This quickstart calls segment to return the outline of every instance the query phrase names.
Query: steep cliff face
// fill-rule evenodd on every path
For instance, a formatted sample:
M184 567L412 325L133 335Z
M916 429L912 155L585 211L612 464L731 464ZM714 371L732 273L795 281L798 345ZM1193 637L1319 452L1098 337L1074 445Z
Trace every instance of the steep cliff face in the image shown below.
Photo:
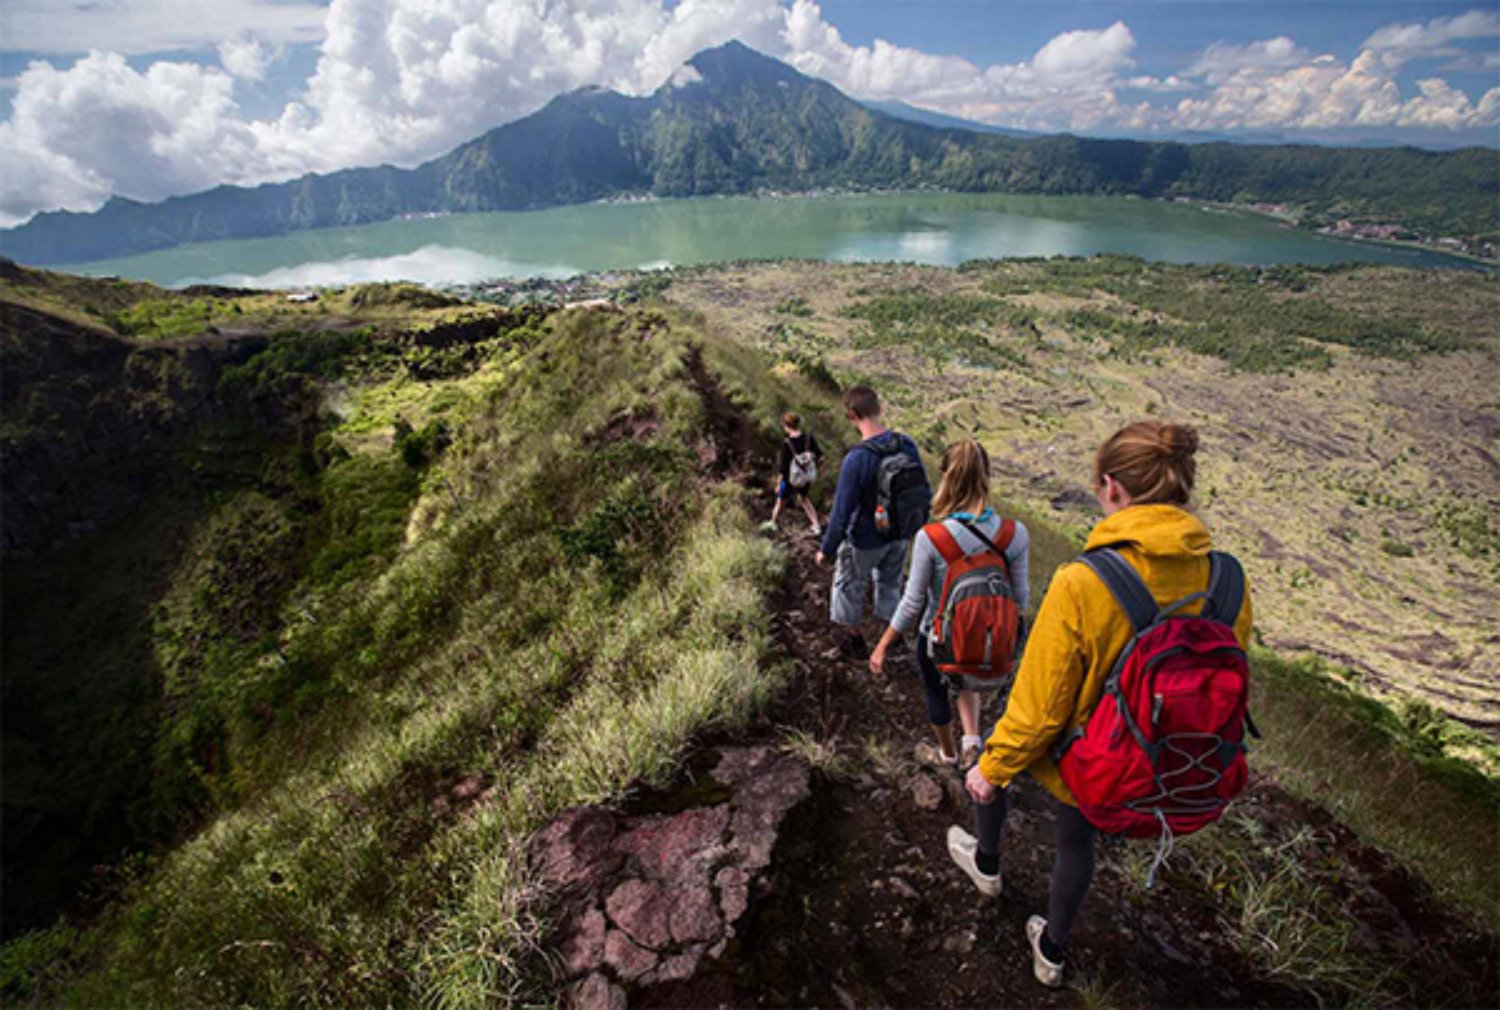
M6 518L3 545L6 558L38 555L99 531L184 475L177 468L185 456L197 456L209 470L221 465L237 430L259 442L301 415L303 407L266 401L231 403L218 396L217 382L225 367L244 363L268 345L264 335L142 344L22 305L0 305L0 365L7 377L0 406L5 425L0 451L7 477L0 497ZM226 441L204 441L213 432Z
M220 379L267 349L271 338L261 334L140 343L103 326L11 300L0 302L0 463L3 473L4 744L7 784L4 797L5 933L45 918L91 863L117 858L122 849L163 826L151 803L151 748L162 699L162 675L149 640L154 607L188 544L190 530L217 498L262 483L273 462L310 438L318 417L317 390L306 383L250 391Z

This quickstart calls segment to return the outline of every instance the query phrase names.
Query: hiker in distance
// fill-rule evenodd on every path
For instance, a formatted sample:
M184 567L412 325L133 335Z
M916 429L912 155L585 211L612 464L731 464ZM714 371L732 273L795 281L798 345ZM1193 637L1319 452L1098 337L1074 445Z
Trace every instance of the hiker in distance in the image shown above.
M1070 935L1092 880L1098 831L1161 837L1158 864L1169 848L1174 826L1182 834L1215 820L1246 778L1242 740L1247 724L1248 669L1242 652L1251 634L1251 603L1237 561L1211 551L1207 527L1185 508L1194 482L1197 435L1191 427L1151 420L1132 423L1108 438L1095 457L1095 495L1106 517L1091 532L1079 561L1059 568L1042 603L1004 711L965 782L974 806L977 837L955 825L948 832L949 854L985 896L1001 894L1000 855L1009 784L1025 770L1057 797L1056 849L1046 916L1032 915L1025 927L1037 980L1048 986L1062 985ZM1116 695L1101 705L1107 682Z
M861 631L865 616L865 586L873 581L874 614L879 621L887 623L894 614L901 595L901 579L909 541L927 520L931 493L916 444L910 437L885 429L879 398L871 388L855 385L842 395L846 417L863 439L846 454L841 464L833 507L816 560L821 567L830 556L836 557L830 604L830 619L848 631L839 649L848 658L868 660L870 651Z
M809 496L825 454L811 432L802 432L800 415L786 411L781 418L784 438L780 448L779 467L780 477L776 493L776 502L769 520L762 528L768 533L775 530L784 505L791 503L800 505L810 524L812 535L819 536L822 532L816 509Z
M998 516L990 504L990 459L978 440L966 440L949 445L942 455L940 483L932 501L933 520L916 535L904 594L892 621L869 659L872 673L883 674L887 651L902 635L920 627L915 653L928 717L938 741L936 761L966 770L976 762L983 745L980 727L981 696L994 693L1009 681L1020 646L1021 618L1028 604L1029 537L1024 524ZM956 690L962 741L956 744L950 686Z

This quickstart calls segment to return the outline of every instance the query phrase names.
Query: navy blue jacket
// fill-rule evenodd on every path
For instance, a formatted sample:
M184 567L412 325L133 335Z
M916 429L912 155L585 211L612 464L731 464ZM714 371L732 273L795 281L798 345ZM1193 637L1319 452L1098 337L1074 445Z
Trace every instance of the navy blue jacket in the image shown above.
M847 537L858 550L887 545L889 541L875 530L874 515L877 494L876 479L880 455L868 446L878 444L884 447L897 440L902 451L920 464L919 449L911 438L896 432L888 431L855 445L846 455L841 464L832 512L828 521L821 549L825 555L832 556Z

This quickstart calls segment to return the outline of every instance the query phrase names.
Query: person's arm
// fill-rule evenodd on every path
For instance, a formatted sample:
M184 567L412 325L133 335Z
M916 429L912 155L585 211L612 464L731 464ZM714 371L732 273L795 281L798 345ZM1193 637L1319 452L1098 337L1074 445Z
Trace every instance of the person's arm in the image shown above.
M928 591L934 574L936 551L925 531L919 531L914 539L910 566L902 598L895 613L870 658L870 669L877 674L882 673L886 651L903 634L909 633L918 626L928 602Z
M820 552L826 558L832 556L842 543L850 520L858 508L866 461L863 457L870 455L855 449L847 453L840 468L833 507L826 528Z
M1022 614L1028 611L1030 591L1029 582L1029 533L1024 524L1016 520L1013 538L1006 551L1006 558L1016 599L1017 608Z
M1043 600L1003 717L988 740L978 766L983 778L994 787L1004 787L1046 752L1072 717L1086 671L1081 622L1082 607L1075 581L1082 566L1070 565L1060 570Z

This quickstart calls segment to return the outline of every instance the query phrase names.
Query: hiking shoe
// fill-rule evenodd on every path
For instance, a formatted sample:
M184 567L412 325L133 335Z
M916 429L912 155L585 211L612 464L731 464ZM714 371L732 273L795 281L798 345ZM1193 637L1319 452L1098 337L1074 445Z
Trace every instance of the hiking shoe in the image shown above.
M953 860L970 878L980 893L988 897L998 897L1002 890L1002 874L987 875L980 871L976 863L977 847L977 839L963 828L954 825L949 827L947 837L948 850Z
M962 747L959 757L959 767L961 771L967 772L977 764L983 751L983 743L965 742Z
M919 762L937 768L951 771L957 767L958 761L958 755L949 757L943 755L940 748L929 742L919 742L914 749L914 757Z
M760 524L758 528L761 533L766 534L774 533L776 531L777 527L775 523L768 520Z
M1033 965L1035 978L1042 984L1050 988L1058 988L1062 986L1065 967L1065 962L1053 962L1044 955L1041 948L1041 941L1046 929L1046 919L1038 915L1032 915L1026 923L1025 930L1033 955Z

